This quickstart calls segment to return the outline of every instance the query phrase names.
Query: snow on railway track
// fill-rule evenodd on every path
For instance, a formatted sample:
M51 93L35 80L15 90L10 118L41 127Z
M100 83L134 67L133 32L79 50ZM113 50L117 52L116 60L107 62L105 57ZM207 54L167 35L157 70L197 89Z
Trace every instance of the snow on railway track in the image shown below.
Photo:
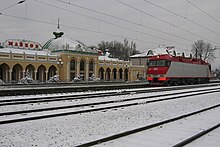
M84 113L79 113L75 115L62 116L58 117L44 119L32 121L9 124L4 124L0 125L0 138L2 145L6 145L27 146L63 146L72 146L77 145L81 143L104 137L135 128L180 115L186 113L198 110L203 108L212 106L220 102L218 92L216 93L211 93L203 95L192 96L187 98L188 99L181 98L177 100L169 100L161 102L156 103L152 103L138 102L139 104L132 107L121 107L108 109L100 111ZM131 95L121 96L117 98L126 98L138 96L135 94ZM170 93L175 92L173 91L171 92L161 92L161 94ZM23 113L22 117L30 117ZM15 138L22 138L20 142ZM48 112L39 112L45 115ZM110 105L118 105L118 103L113 103ZM157 100L155 97L150 100ZM208 88L202 88L208 90L212 87ZM90 107L90 109L94 109L95 107ZM151 95L159 94L160 93L155 93ZM6 118L0 117L1 120ZM88 108L84 107L83 109L85 110ZM8 120L11 116L7 116ZM183 92L185 90L180 91L178 92ZM216 88L220 88L217 85ZM146 94L150 96L150 93ZM110 106L108 103L106 106ZM15 118L18 116L12 116ZM185 91L190 91L189 89ZM122 104L119 100L118 102ZM102 107L103 105L97 107ZM181 94L184 96L185 94Z
M96 100L89 98L85 100L81 101L82 100L74 101L72 105L68 105L66 104L62 106L58 103L48 104L44 104L44 107L38 108L39 102L37 105L33 106L32 105L26 106L21 105L23 106L18 105L11 107L11 105L2 108L1 107L2 110L0 114L0 124L10 123L17 122L32 120L61 116L82 113L86 113L90 112L106 110L110 109L126 107L144 104L163 101L168 100L172 100L182 98L187 98L187 96L198 95L217 92L220 92L220 88L218 87L213 87L213 88L192 90L188 91L184 91L176 92L171 91L161 94L148 94L148 96L145 95L147 94L140 94L143 96L137 96L137 94L133 95L130 95L130 98L127 98L127 95L122 97L120 96L116 96L105 98L97 98ZM12 109L15 109L15 111L8 111Z
M220 107L213 109L187 117L184 117L184 119L180 119L169 123L167 123L160 125L144 130L140 131L136 133L130 134L114 140L97 145L95 146L116 147L123 146L130 147L134 147L138 146L139 147L151 146L153 147L158 146L171 147L169 146L177 147L181 147L188 144L188 142L184 143L181 141L186 141L183 139L187 139L196 134L213 127L214 126L219 125L220 115L219 116L220 108Z

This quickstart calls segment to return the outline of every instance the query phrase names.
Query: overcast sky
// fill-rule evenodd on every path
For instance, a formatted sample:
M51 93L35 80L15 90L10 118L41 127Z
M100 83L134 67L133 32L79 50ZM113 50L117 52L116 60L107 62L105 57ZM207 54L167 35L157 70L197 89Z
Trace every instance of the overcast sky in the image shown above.
M124 38L128 38L129 42L133 41L136 42L138 51L145 52L149 49L156 48L163 45L173 45L180 50L185 51L190 51L193 43L198 40L203 40L210 43L214 46L220 46L220 7L220 0L190 0L189 2L186 0L106 0L26 0L24 3L15 5L21 0L0 0L1 3L0 8L0 31L0 42L3 42L7 39L24 39L36 41L42 44L54 36L52 32L57 30L57 19L60 18L60 30L64 31L66 37L81 41L88 45L96 45L103 40L106 41L112 41L116 40L123 43ZM220 49L216 51L216 60L213 64L214 67L220 67Z

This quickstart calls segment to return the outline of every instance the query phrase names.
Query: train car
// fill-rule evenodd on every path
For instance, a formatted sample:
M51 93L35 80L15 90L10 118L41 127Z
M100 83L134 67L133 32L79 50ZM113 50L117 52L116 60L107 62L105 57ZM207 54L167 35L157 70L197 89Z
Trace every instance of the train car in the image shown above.
M211 65L208 63L202 60L189 57L188 58L183 56L175 56L168 54L163 54L159 55L155 55L149 58L147 74L147 79L151 85L172 85L191 84L208 83L211 76Z

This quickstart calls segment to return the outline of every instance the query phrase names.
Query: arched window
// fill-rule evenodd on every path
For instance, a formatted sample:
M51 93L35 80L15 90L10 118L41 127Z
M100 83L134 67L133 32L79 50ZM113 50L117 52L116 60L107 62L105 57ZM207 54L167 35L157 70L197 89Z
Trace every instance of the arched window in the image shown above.
M106 80L111 80L111 72L110 68L107 68L106 71Z
M117 78L117 69L115 67L113 70L113 79L116 80Z
M12 80L16 82L18 82L22 77L22 66L20 64L16 64L16 66L15 64L12 70Z
M0 79L4 81L4 82L8 82L9 80L9 71L8 73L9 69L9 66L8 65L4 63L5 64L1 64L0 67Z
M105 69L101 68L99 70L99 78L102 80L104 80L104 70Z
M41 82L45 82L46 80L46 74L45 70L46 72L46 67L43 65L42 65L38 67L37 76L37 80L39 80Z
M84 81L85 79L85 62L86 61L82 60L80 62L80 76Z
M94 68L93 67L94 63L93 65L93 61L90 61L89 64L89 71L93 71Z
M52 65L49 69L48 72L48 79L46 80L49 80L49 78L54 76L55 74L56 76L56 70L57 70L55 66Z
M73 58L70 62L70 80L73 80L76 76L76 60L74 59Z
M26 76L28 76L33 79L35 79L34 75L34 71L35 69L33 65L31 64L29 64L26 68L25 70L26 74L25 72Z
M94 73L95 75L94 70L94 64L92 60L90 60L89 63L89 77L91 77Z
M80 71L84 71L85 67L85 63L84 60L81 60L80 63Z
M75 70L76 68L76 63L74 59L73 58L70 62L70 70Z
M121 68L119 71L119 79L122 80L123 76L123 70Z

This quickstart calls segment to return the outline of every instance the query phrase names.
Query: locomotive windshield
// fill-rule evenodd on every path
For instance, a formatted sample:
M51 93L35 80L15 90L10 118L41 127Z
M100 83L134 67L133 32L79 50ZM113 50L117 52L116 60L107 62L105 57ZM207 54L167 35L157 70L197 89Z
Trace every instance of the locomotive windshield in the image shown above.
M149 62L149 66L152 67L157 67L166 66L170 66L170 61L166 60L150 60Z
M149 62L149 66L156 66L157 64L156 60L150 60Z
M158 60L157 62L157 66L165 66L166 60Z

